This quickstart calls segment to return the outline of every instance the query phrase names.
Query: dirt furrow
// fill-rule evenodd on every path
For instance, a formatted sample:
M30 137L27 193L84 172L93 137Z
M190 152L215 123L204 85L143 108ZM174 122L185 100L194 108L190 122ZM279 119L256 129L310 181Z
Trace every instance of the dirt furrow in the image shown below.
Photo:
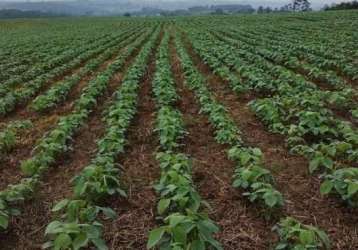
M24 176L18 167L21 162L31 156L34 146L38 140L54 127L62 116L70 113L75 103L85 86L101 72L104 71L125 48L123 48L114 52L112 57L104 62L98 69L81 79L81 80L71 91L66 101L57 107L45 113L40 113L32 111L29 109L20 110L10 117L7 117L8 121L15 120L32 120L33 126L22 133L19 142L13 150L5 155L1 160L2 165L0 168L0 190L4 189L9 184L18 182L17 181Z
M20 115L21 116L17 118L27 118L25 117L32 114L30 113L32 112L28 112L27 107L28 103L35 97L42 94L43 93L48 90L52 86L57 83L64 80L67 77L78 73L88 62L102 54L105 50L103 50L103 51L95 53L88 58L84 60L78 65L73 68L68 69L61 73L60 75L50 79L46 81L46 82L40 89L33 98L22 103L18 103L13 111L8 114L4 117L1 119L4 121L16 119L16 117ZM122 49L121 49L114 51L114 54L118 54ZM118 41L119 44L123 41ZM17 90L21 92L21 89ZM125 40L129 40L128 38ZM107 60L110 61L111 59Z
M245 198L236 190L231 186L233 173L235 166L234 162L228 160L226 153L227 147L216 142L214 138L214 129L205 115L200 114L200 109L193 92L188 89L184 84L183 72L173 44L171 44L172 66L180 98L179 107L184 116L186 128L189 133L184 142L184 151L189 155L193 157L193 164L194 180L198 184L200 193L205 201L209 202L211 207L210 216L220 227L220 231L216 237L223 245L225 250L248 249L267 249L271 240L274 236L271 232L269 226L260 216L256 208L250 206Z
M310 82L316 85L319 90L326 91L337 91L337 86L335 86L328 84L325 80L319 79L312 79L312 77L309 77L307 72L302 69L296 69L288 67L282 64L276 62L268 58L262 57L264 58L269 62L273 64L274 65L278 65L297 75L297 76L301 76L308 82ZM341 108L337 106L333 105L327 105L327 108L331 110L336 118L345 121L351 122L354 126L358 125L357 121L353 118L348 107ZM213 32L210 33L223 42L226 42L219 35ZM347 82L347 79L345 79L348 88L349 86L355 88L357 87L351 84L348 84L350 81ZM354 98L352 102L356 104L358 102L357 98ZM225 33L222 33L230 38L236 39L224 32ZM306 62L301 62L304 63Z
M113 198L108 205L117 212L118 218L113 221L108 221L104 223L105 233L105 238L109 248L117 250L131 249L146 250L147 238L150 230L156 226L155 217L156 202L157 198L153 186L159 179L160 171L157 161L155 159L155 152L158 145L158 140L157 136L154 132L155 112L155 103L152 95L151 84L155 70L155 58L156 52L159 42L162 38L161 34L151 55L147 71L142 81L138 100L137 114L128 132L128 141L125 153L119 156L119 162L123 168L121 180L126 187L128 198L124 199Z
M285 142L282 136L268 132L263 125L254 115L250 110L248 106L248 100L255 98L254 96L242 95L236 96L230 88L228 83L212 73L210 69L203 63L199 57L193 50L189 43L185 44L192 58L201 72L207 76L208 85L221 103L225 105L234 120L239 126L243 134L243 139L250 145L260 148L264 154L265 164L272 172L276 180L278 189L282 192L286 200L286 204L284 209L286 214L297 218L304 223L312 224L316 224L327 232L334 243L332 244L338 249L354 249L358 247L358 235L357 228L358 218L356 210L350 209L341 204L336 199L324 198L319 194L320 181L318 177L309 174L307 160L302 157L289 154L288 150L285 146Z
M0 245L6 247L0 249L17 249L21 250L40 249L43 242L44 244L44 230L48 223L52 220L54 215L51 210L54 204L65 197L71 196L72 192L71 179L83 169L88 164L96 152L96 141L104 134L105 128L101 119L102 113L110 103L112 95L121 84L122 78L140 50L138 48L126 62L122 70L113 76L105 93L99 99L97 105L86 124L76 135L73 139L74 141L71 151L63 155L54 168L47 173L38 191L31 202L26 202L21 209L24 212L18 217L14 217L9 230L6 234L0 235Z

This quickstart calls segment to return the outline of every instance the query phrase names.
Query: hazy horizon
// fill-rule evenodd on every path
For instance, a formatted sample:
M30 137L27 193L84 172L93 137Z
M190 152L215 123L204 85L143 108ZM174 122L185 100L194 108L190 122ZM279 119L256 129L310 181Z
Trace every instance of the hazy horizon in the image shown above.
M255 4L259 3L266 4L273 4L271 3L280 4L284 4L290 2L290 0L256 0L252 1L238 0L237 1L233 0L210 0L206 1L204 0L202 4L205 4L205 2L215 2L219 3L226 2L245 3L246 4L252 2L256 3ZM61 2L66 1L72 2L70 1L102 1L100 0L0 0L0 2L44 2L57 1ZM138 3L143 2L149 3L152 2L194 2L196 3L198 1L182 0L156 0L152 1L148 0L135 0L134 2ZM335 3L343 2L343 0L327 0L323 1L319 0L308 0L313 4L319 4L321 5ZM115 1L124 1L122 0L112 0ZM132 0L128 0L126 1L133 2L133 0Z
M40 3L38 4L49 2L49 3L60 2L72 2L79 3L86 8L92 5L100 6L111 10L116 7L118 1L118 6L131 9L137 9L143 7L151 7L163 9L168 10L181 9L185 9L189 7L196 6L210 5L221 4L241 4L250 5L256 8L259 6L268 6L274 8L280 7L291 2L291 0L0 0L3 5L19 4L28 3ZM326 4L339 3L344 1L342 0L327 0L323 1L319 0L309 0L313 9L318 10L322 8Z

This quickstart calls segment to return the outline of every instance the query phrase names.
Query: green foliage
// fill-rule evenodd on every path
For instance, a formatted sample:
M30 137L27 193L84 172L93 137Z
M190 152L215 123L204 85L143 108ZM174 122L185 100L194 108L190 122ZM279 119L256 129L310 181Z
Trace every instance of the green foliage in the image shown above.
M75 183L74 192L76 197L83 197L90 200L95 201L100 200L108 196L118 194L125 197L125 192L121 188L120 182L118 178L119 170L113 166L110 166L107 161L105 165L91 165L86 167L79 175L74 178L74 185Z
M104 115L104 120L106 124L106 130L104 136L97 142L98 150L96 155L90 164L82 170L82 172L73 179L74 187L73 189L74 195L73 199L66 199L58 203L53 209L54 212L62 212L61 220L55 220L48 225L46 232L50 240L44 246L56 249L79 249L93 245L98 249L108 249L102 237L102 226L97 220L99 213L103 213L108 218L114 219L116 214L113 210L107 207L96 206L109 196L117 195L126 196L125 191L121 188L120 179L120 171L118 167L115 163L118 154L124 152L125 140L125 134L135 114L140 80L143 76L147 66L146 62L154 45L155 40L159 34L159 29L157 29L140 51L137 57L124 78L121 86L115 93L112 103L106 111ZM111 71L106 73L99 82L108 82L111 77L115 72L124 62L124 59L113 63L117 66L108 66ZM90 104L94 105L96 101L87 100L78 103L79 106ZM133 46L138 46L138 43Z
M121 42L116 41L116 40L104 46L98 51L103 53L97 58L92 59L87 62L85 66L81 68L78 72L66 78L49 89L46 93L36 97L31 103L30 108L37 112L41 112L54 108L62 101L66 99L71 89L80 82L81 79L92 72L100 67L104 63L113 56L113 52L127 45L128 42L134 40L132 39L133 33L131 32L125 32L122 37ZM144 34L143 37L138 39L140 42L146 34ZM130 53L131 49L128 50L126 54Z
M48 225L46 229L45 234L49 236L52 240L45 243L42 247L45 249L49 248L59 250L73 249L75 250L87 247L92 243L97 249L102 250L107 250L105 242L101 239L102 229L102 225L96 221L90 224L86 223L80 223L82 224L74 223L69 223L57 221L53 221Z
M6 153L10 151L16 144L18 140L17 137L22 131L27 129L31 127L32 125L31 121L25 120L21 121L18 121L12 122L8 125L1 131L0 132L0 153Z
M171 150L179 146L179 143L178 143L185 133L183 126L182 116L180 112L174 109L169 106L164 106L159 109L157 117L157 129L155 129L159 134L161 146L166 150Z
M218 103L210 91L206 86L204 77L196 70L193 63L183 47L179 38L176 38L176 44L177 50L181 60L188 86L193 89L201 105L201 112L206 113L209 117L210 122L215 128L215 139L220 143L232 146L228 153L228 157L236 162L238 166L235 172L233 186L245 189L244 195L248 196L251 202L258 201L264 205L270 210L283 206L283 199L282 194L273 187L273 179L269 171L263 167L262 160L262 152L257 148L253 148L245 147L240 136L240 131L230 116L225 107Z
M339 169L330 174L324 176L324 181L321 185L321 189L320 190L323 195L326 195L330 193L336 193L341 196L341 198L345 201L350 205L356 207L358 206L358 168L344 168L343 169Z
M156 96L156 103L158 107L156 129L159 135L161 148L166 151L157 153L156 158L159 163L161 170L161 177L159 183L154 187L160 196L157 207L157 213L163 221L164 225L151 231L149 235L147 246L148 249L158 248L161 249L209 249L222 249L219 243L212 237L218 230L217 226L202 211L202 205L207 205L201 198L199 194L195 189L191 176L191 162L188 156L184 154L173 152L179 148L179 142L185 134L181 113L172 106L177 98L173 79L170 72L169 66L169 51L168 47L169 35L165 34L159 48L159 56L156 64L157 69L153 83L153 91ZM167 91L168 94L162 94Z
M160 215L167 214L172 211L182 212L189 208L192 211L198 211L199 208L202 202L199 194L195 190L191 178L191 164L188 158L183 154L174 154L170 152L158 153L157 156L162 172L160 182L155 187L161 198L158 204L158 211Z
M248 105L255 114L271 131L283 135L291 152L302 155L309 161L309 171L313 174L319 173L322 180L321 195L335 195L351 206L357 206L358 176L355 166L358 159L358 134L355 124L343 120L357 119L357 92L354 86L358 78L357 63L357 44L355 40L356 12L339 14L289 15L274 17L257 17L258 21L245 17L196 18L160 21L155 20L148 25L135 19L116 22L112 19L90 23L79 19L70 28L61 21L47 25L46 19L38 23L41 35L32 30L24 29L28 22L18 22L16 28L7 22L2 23L0 78L0 115L7 116L18 107L24 106L42 91L45 92L33 100L29 107L36 112L48 111L59 106L85 77L86 86L77 86L81 93L75 102L70 104L71 111L62 117L36 144L30 158L23 160L20 167L28 177L0 192L0 229L7 230L11 216L18 216L20 204L31 197L44 174L62 155L71 149L72 141L78 130L83 127L110 83L120 80L112 76L121 70L131 56L139 54L120 78L121 86L115 93L103 115L105 126L104 135L97 142L96 155L73 180L73 195L55 205L52 211L59 215L48 226L46 232L49 242L44 246L56 249L107 248L102 238L103 227L99 222L103 217L114 218L115 214L109 207L103 207L103 201L110 196L126 196L120 179L122 168L116 163L118 155L124 153L127 141L125 136L128 128L135 115L140 84L146 75L147 66L161 28L164 34L158 53L152 91L156 100L157 116L155 125L160 145L156 156L161 169L160 181L154 186L158 193L157 218L161 225L149 234L148 248L171 249L222 249L212 236L219 230L205 212L209 206L200 196L192 179L192 163L190 155L180 153L185 131L182 115L176 106L179 100L170 66L177 60L170 60L169 29L176 31L174 42L184 74L182 80L193 91L203 113L208 116L217 142L229 148L227 155L236 165L233 183L250 201L264 206L266 211L282 207L284 203L282 195L275 187L273 176L265 165L261 150L244 141L241 135L247 132L241 131L225 106L217 100L216 93L207 86L207 79L195 63L200 59L236 93L242 98L257 97ZM328 238L323 232L311 226L304 225L290 217L281 221L275 229L280 235L280 242L276 249L316 249L329 248ZM0 152L6 154L14 147L25 126L7 127L0 132ZM223 88L227 99L235 98ZM120 49L120 56L113 57L114 52ZM313 37L307 30L313 30L317 36ZM181 35L193 50L187 48Z
M237 162L239 166L236 168L234 178L233 186L237 188L242 188L248 190L243 194L249 197L250 201L253 202L257 200L262 203L266 205L270 209L274 208L278 208L283 206L284 200L282 194L273 187L273 178L270 172L266 169L262 167L262 154L260 150L256 148L244 148L235 146L228 151L229 158Z
M293 218L289 217L283 219L275 226L274 226L273 230L277 231L280 237L280 242L276 246L275 250L288 249L302 250L307 249L331 249L329 239L326 233L317 228L313 226L307 225L302 224Z
M16 208L15 204L16 204L26 199L33 191L37 183L37 177L23 179L20 183L15 185L11 185L6 189L0 192L0 229L8 229L9 220L11 216L16 216L20 214L20 210Z
M68 115L62 116L56 126L41 138L35 147L32 157L21 162L21 168L25 174L32 178L22 180L21 184L9 186L5 193L5 200L7 200L7 195L13 192L17 192L19 197L26 199L33 194L34 188L40 180L42 176L57 159L60 155L70 149L69 143L78 129L82 127L91 112L97 103L97 98L103 94L114 74L123 66L126 59L132 54L135 49L141 45L145 37L140 37L125 50L125 52L116 57L110 65L93 79L83 88L80 96L76 101L72 110ZM117 174L117 170L108 169L101 171L88 171L82 179L84 183L92 185L86 191L91 190L93 196L100 198L105 194L117 192L124 196L124 192L119 187L117 179L110 175ZM126 82L126 89L135 90L132 86L134 79L138 82L140 77L144 72L146 65L143 61L148 57L151 48L154 42L152 37L151 43L144 47L142 55L138 57L137 61L132 70L128 72L128 76ZM113 147L108 147L111 157L123 151L124 143L123 137L119 135L120 140L115 143L115 151L112 152ZM102 154L108 156L108 152L104 152L105 145L111 145L103 142L101 145ZM10 205L6 205L3 213L9 214ZM131 112L123 111L134 114L133 107L129 106ZM25 183L27 188L18 189ZM103 158L101 154L99 159L96 163L100 162ZM119 127L124 126L121 121ZM96 188L103 188L100 190L93 190ZM115 130L112 129L111 136ZM83 60L81 56L78 60ZM113 161L111 166L114 168ZM93 176L88 173L93 173ZM31 185L26 184L31 182ZM8 201L12 204L14 202Z
M199 30L193 25L186 23L185 32L195 51L214 72L225 80L235 92L240 93L244 91L251 90L261 97L254 100L249 103L250 108L271 131L285 136L287 144L291 151L305 156L309 161L309 172L314 173L320 172L328 175L336 170L355 163L358 158L358 143L357 130L351 123L343 121L332 110L339 109L351 111L354 119L354 109L357 95L357 91L349 86L342 75L354 80L357 76L351 60L347 61L330 50L324 51L311 44L304 44L297 45L295 40L277 40L275 32L258 32L248 29L244 25L234 29L229 22L225 27L220 21L220 28L211 28L207 30ZM200 102L209 103L211 98L202 88L198 88L202 79L192 77L195 82L192 87L200 96ZM233 134L230 129L220 130L216 129L218 143L228 143ZM189 70L193 65L189 58L182 56L187 66L183 66L190 74L195 75ZM315 83L329 84L329 90L322 90ZM204 113L216 108L210 107L203 108ZM226 110L217 108L222 114ZM240 142L240 147L244 147L244 143ZM178 52L184 54L179 47ZM233 77L234 71L238 77ZM216 122L221 123L221 117Z
M352 115L353 118L358 120L358 109L355 109L351 111Z
M160 249L174 249L178 250L193 249L216 249L218 250L223 249L217 241L211 236L219 230L216 225L209 219L205 215L193 213L189 209L186 214L174 213L170 215L164 220L167 225L150 231L147 249L151 249L156 246Z

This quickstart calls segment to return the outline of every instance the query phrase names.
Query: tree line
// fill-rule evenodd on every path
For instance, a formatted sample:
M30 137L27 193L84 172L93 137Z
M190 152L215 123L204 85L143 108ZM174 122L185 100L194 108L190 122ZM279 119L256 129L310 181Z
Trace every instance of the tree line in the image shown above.
M47 12L35 11L25 11L14 9L0 9L0 19L4 19L21 18L29 18L48 17L54 17L65 16L63 15Z
M272 9L273 8L267 7L259 6L257 10L258 15L259 14L275 12L300 12L311 11L311 3L307 0L293 0L293 1L285 5L280 8L276 8Z
M356 1L347 2L343 2L338 4L332 4L331 6L327 5L325 5L324 10L328 11L333 10L343 10L354 9L358 9L358 1L354 0Z

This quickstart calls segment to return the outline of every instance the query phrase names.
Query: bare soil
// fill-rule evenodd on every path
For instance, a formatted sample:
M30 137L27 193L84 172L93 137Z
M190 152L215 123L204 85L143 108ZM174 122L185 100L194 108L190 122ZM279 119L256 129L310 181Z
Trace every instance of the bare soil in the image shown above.
M109 203L111 208L117 212L118 218L113 221L108 221L104 223L105 233L105 239L109 248L114 250L135 249L146 250L147 238L150 230L156 227L155 213L156 209L157 196L153 187L160 177L160 169L158 163L155 159L156 150L159 144L157 135L154 133L155 111L155 103L152 94L152 81L155 70L155 60L157 48L162 37L161 34L151 55L146 74L143 78L139 94L137 112L136 116L128 132L128 143L125 151L126 153L119 156L119 162L123 168L121 179L126 186L128 198L124 199L113 198Z
M39 139L40 139L49 131L54 128L61 117L70 113L73 109L75 102L80 96L85 86L101 72L105 70L125 48L122 48L113 52L113 56L107 60L96 70L82 78L78 84L71 90L65 102L60 104L55 108L42 113L35 112L28 108L22 107L24 108L19 107L10 115L4 120L4 123L20 120L30 120L33 124L32 128L27 129L20 135L19 142L12 151L4 155L5 156L1 159L0 178L0 190L4 189L9 184L16 183L24 176L19 168L20 162L32 156L33 149Z
M200 109L197 99L191 90L186 87L184 83L183 73L173 44L171 48L172 62L172 66L180 98L179 108L184 116L187 130L189 134L184 142L184 149L186 153L194 158L193 163L194 181L198 185L199 191L204 200L208 202L212 208L209 212L210 218L216 222L220 227L220 231L216 236L217 240L222 243L225 250L244 249L267 249L271 241L275 236L270 230L270 226L260 215L256 207L251 206L238 190L234 189L231 185L233 172L235 168L234 162L228 160L226 152L228 147L217 143L214 138L214 129L210 124L207 117L199 113Z
M248 146L259 147L263 152L265 165L275 177L277 189L283 193L286 203L279 217L292 216L307 224L317 225L328 233L334 249L358 250L358 209L349 209L333 197L323 198L319 193L320 180L317 176L308 174L308 161L302 157L290 154L283 137L269 132L250 110L247 105L249 101L259 97L257 93L247 93L237 96L230 88L227 82L214 74L193 50L189 41L185 39L185 45L198 70L206 77L208 86L219 101L226 106L230 115L242 131L242 137ZM182 151L193 159L193 180L202 198L209 203L211 208L206 209L211 219L219 225L221 231L214 236L223 246L225 250L252 249L262 250L272 248L277 240L277 235L270 230L277 220L266 220L263 215L264 209L248 201L242 194L243 190L232 188L232 177L236 164L227 158L228 145L221 145L214 140L214 130L206 115L200 113L200 106L193 92L186 86L183 72L172 38L170 44L171 66L180 99L176 105L182 113L188 134L183 141ZM129 198L114 197L105 202L118 213L118 219L104 221L104 236L109 248L115 250L146 249L147 239L150 230L159 226L161 222L156 220L156 206L158 197L152 186L160 179L160 168L154 156L159 146L158 136L154 131L156 109L152 93L152 81L155 70L155 58L157 49L163 34L161 34L151 55L146 73L141 82L139 93L137 114L128 131L128 142L125 153L117 157L122 169L120 177ZM83 128L78 131L71 142L72 150L62 155L44 177L33 199L21 205L22 215L12 218L11 225L8 230L0 234L0 249L30 250L41 248L41 244L45 242L44 233L46 225L56 217L50 210L56 202L73 194L70 180L89 164L96 152L96 142L105 133L105 126L101 119L102 113L110 103L115 90L120 87L122 78L138 53L138 48L129 58L121 71L115 75ZM32 119L35 126L24 133L20 143L9 156L1 160L0 177L0 190L11 183L15 183L23 177L18 168L20 161L29 157L38 138L55 126L60 116L67 114L72 110L73 104L89 81L113 61L113 57L90 75L83 78L79 84L72 90L65 104L43 114L37 114L26 109L25 105L17 109L4 120Z
M50 211L54 204L64 198L71 196L72 192L71 179L77 175L86 166L90 163L96 152L96 141L102 137L105 131L105 127L101 119L103 112L112 99L113 94L120 86L123 77L139 51L139 47L128 59L120 72L114 75L109 84L107 89L99 99L97 105L91 115L85 126L77 133L73 139L72 151L65 154L58 161L54 167L44 176L43 180L36 194L31 201L24 203L21 209L22 214L12 219L10 229L4 234L0 234L0 245L4 247L3 249L17 249L22 250L41 249L41 245L45 242L44 233L46 227L54 218L54 214ZM112 62L108 61L106 67Z
M319 194L320 181L318 177L309 174L307 160L301 157L290 154L285 146L285 142L282 136L267 131L263 124L258 120L250 110L247 102L255 97L244 95L237 96L233 93L227 82L212 73L209 67L202 63L202 61L187 41L186 46L193 60L199 69L201 73L207 76L207 82L212 91L220 102L225 105L234 120L239 126L242 132L243 139L246 141L248 146L253 146L258 147L263 151L266 167L271 170L277 183L278 190L283 193L286 201L284 210L284 214L298 218L301 222L318 226L326 231L329 235L335 249L358 249L358 234L357 230L358 218L357 209L349 209L334 198L324 198Z

